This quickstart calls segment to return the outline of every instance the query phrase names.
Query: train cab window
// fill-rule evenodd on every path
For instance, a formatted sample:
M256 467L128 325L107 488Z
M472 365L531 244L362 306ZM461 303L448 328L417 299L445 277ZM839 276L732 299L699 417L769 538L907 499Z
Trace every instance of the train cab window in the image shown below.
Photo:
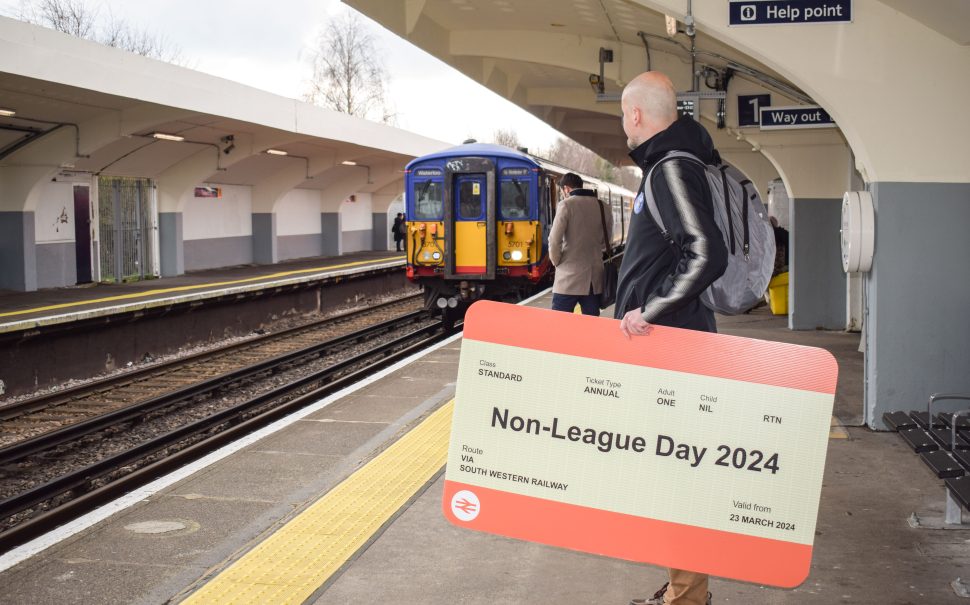
M426 181L416 182L414 186L414 220L441 220L443 208L442 182L428 180Z
M460 181L459 190L459 218L464 219L478 219L482 217L481 184L477 181L470 180Z
M529 182L522 180L513 179L502 181L500 194L501 204L500 209L502 218L507 219L522 219L526 218L530 215L529 202L530 197L529 192Z

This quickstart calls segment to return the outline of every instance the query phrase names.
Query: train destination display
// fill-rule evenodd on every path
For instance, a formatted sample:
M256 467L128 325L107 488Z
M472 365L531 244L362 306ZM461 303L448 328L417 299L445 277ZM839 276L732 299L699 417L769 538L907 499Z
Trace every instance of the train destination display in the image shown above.
M802 583L809 572L837 374L835 358L822 349L655 326L648 336L624 338L615 320L484 301L473 304L466 315L442 512L454 525L555 546L775 586L792 587Z

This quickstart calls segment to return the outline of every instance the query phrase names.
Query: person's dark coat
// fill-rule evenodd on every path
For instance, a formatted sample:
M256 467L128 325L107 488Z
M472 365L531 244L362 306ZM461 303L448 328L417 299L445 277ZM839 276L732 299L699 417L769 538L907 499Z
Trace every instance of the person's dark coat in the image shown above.
M405 238L404 227L405 220L400 217L396 217L393 224L391 228L391 232L394 238L395 242L400 242Z
M628 241L619 275L615 316L618 320L631 309L640 309L646 321L653 324L715 332L716 326L713 313L699 299L700 294L723 273L727 265L727 250L714 219L712 199L703 166L689 159L669 159L661 163L653 175L651 186L659 211L668 230L670 241L665 238L650 213L643 194L646 177L650 170L667 152L675 150L688 151L707 163L712 163L716 154L709 134L691 118L683 117L632 151L630 155L644 174L631 216Z

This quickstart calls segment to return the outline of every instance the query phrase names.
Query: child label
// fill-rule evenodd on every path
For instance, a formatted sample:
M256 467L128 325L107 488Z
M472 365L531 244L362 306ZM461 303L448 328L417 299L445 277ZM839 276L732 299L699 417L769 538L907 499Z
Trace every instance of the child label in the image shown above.
M444 514L455 525L554 546L769 585L792 587L803 582L809 571L837 374L835 358L822 349L656 326L648 336L624 338L615 320L481 301L472 306L466 316L443 502Z

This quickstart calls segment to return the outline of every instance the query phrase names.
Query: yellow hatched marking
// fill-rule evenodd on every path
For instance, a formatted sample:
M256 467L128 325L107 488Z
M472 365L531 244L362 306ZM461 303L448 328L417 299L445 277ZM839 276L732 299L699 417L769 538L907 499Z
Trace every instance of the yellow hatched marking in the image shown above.
M843 424L834 416L832 416L831 421L829 439L848 439L849 435Z
M356 552L422 487L446 464L453 405L453 399L391 446L185 600L183 604L300 604L322 585Z
M362 265L403 259L403 256L394 256L380 259L353 262L329 266L289 271L236 280L158 289L103 298L64 303L29 309L0 313L0 317L5 317L85 305L99 303L138 298L168 293L240 284L258 281L285 277L293 275L311 273L345 268Z

